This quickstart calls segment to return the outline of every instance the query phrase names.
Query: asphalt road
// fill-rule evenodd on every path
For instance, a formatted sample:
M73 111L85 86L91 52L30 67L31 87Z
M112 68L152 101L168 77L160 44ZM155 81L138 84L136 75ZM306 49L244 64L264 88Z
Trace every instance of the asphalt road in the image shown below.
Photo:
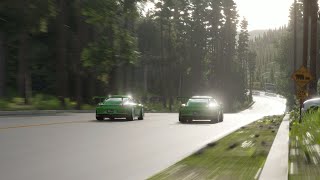
M224 122L216 124L210 124L203 121L190 124L179 124L178 119L178 114L146 114L145 120L138 120L130 122L123 120L100 122L94 121L94 114L63 114L51 116L5 117L0 117L0 179L7 180L87 180L91 179L100 180L145 179L180 160L210 142L218 139L233 131L262 117L268 115L283 114L285 110L285 101L279 97L254 96L255 103L250 109L234 114L225 114Z

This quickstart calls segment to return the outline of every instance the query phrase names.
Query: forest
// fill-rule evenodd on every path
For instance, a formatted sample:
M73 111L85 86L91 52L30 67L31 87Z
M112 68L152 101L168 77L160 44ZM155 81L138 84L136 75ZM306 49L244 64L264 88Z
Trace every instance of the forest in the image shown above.
M94 105L93 97L111 94L131 94L147 103L150 97L159 97L162 107L171 109L177 97L189 96L203 94L216 96L218 100L223 102L227 110L233 111L252 101L252 88L255 83L260 85L267 82L277 84L279 92L286 95L290 88L289 75L292 69L288 69L291 42L292 28L291 24L274 30L265 31L251 38L248 29L248 22L245 17L239 17L236 3L232 0L161 0L157 1L127 0L26 0L1 0L0 8L0 109L10 109L10 104L19 104L22 108L85 109L90 105ZM155 7L150 10L146 10L151 3Z
M291 77L294 71L304 64L304 15L304 0L297 0L296 7L293 3L290 9L290 11L288 24L278 29L266 30L258 32L252 32L255 36L250 38L249 49L257 53L256 62L256 66L254 84L270 83L275 84L277 93L285 96L288 102L287 106L292 107L297 104L297 99L295 99L295 91L294 82ZM312 52L309 47L309 53L308 62L305 66L311 69L315 68L313 73L314 79L314 83L318 83L316 92L312 92L312 85L309 86L309 93L310 97L317 96L319 95L319 87L318 79L320 72L319 54L316 58L316 62L312 61ZM312 6L318 12L318 3L315 1L309 1L316 4ZM316 40L318 45L320 41L319 35L320 31L317 31L317 36ZM319 27L319 16L315 24ZM294 33L294 27L296 27L296 39ZM319 44L316 48L319 53ZM296 41L296 48L295 50L294 41ZM296 17L296 26L294 20ZM293 57L295 53L297 57ZM295 6L296 8L296 14L295 11Z

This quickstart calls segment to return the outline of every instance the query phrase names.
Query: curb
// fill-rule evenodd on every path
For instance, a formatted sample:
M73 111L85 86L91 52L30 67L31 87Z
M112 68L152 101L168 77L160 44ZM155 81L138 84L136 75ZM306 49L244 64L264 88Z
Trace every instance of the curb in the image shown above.
M0 116L13 116L18 115L16 116L23 115L41 115L52 114L69 113L93 113L96 111L94 110L32 110L30 111L0 111Z
M271 148L266 160L265 164L263 168L259 179L262 180L270 180L274 179L287 180L288 178L288 164L289 142L289 114L286 114L278 130L278 131Z

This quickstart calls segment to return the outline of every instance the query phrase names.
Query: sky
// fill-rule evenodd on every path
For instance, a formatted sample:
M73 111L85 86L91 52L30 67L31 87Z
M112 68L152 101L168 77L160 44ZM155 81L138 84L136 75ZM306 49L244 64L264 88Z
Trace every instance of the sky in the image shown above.
M248 21L249 25L248 26L248 31L257 30L274 29L282 26L288 24L289 10L290 6L293 4L294 0L234 0L237 5L238 11L241 21L244 16ZM146 7L152 7L151 3Z
M284 25L288 24L289 10L290 6L293 4L294 0L234 0L237 6L241 21L244 16L248 21L249 25L248 26L248 31L256 30L273 29L278 28Z

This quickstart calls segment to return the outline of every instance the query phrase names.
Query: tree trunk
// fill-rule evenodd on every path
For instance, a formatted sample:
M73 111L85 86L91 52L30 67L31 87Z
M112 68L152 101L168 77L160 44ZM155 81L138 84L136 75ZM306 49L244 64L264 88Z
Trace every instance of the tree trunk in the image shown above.
M309 0L304 0L303 4L304 8L303 16L304 22L304 26L303 43L303 64L306 68L307 67L308 61L309 40L309 26L310 4Z
M25 104L29 104L29 99L31 96L31 80L29 70L29 64L28 59L29 61L28 53L28 49L27 51L28 45L28 35L26 31L25 30L20 33L19 41L18 64L17 84L19 96L24 98L25 100Z
M5 51L5 38L4 33L0 31L0 98L3 98L5 96L6 86L6 65L5 56L6 58Z
M74 44L75 52L74 50L75 56L74 54L75 62L75 72L74 72L76 76L75 79L75 83L76 83L75 87L76 103L77 101L76 109L80 110L82 105L82 76L81 59L81 47L80 43L81 43L79 39L80 38L79 34L75 36L73 42L74 40Z
M166 108L167 106L166 94L165 79L165 69L163 63L164 65L164 46L163 29L163 7L161 7L160 28L160 56L161 60L160 67L160 76L162 77L160 81L161 81L160 84L161 88L162 100L163 107Z
M317 52L318 48L317 45L318 37L317 39L318 31L318 22L317 24L318 16L318 5L317 0L312 0L312 3L310 7L311 9L311 36L310 55L310 68L313 79L311 82L310 87L310 95L316 95L317 93L317 79L318 81L316 70L317 72Z
M67 81L66 59L66 32L65 28L66 20L66 5L64 0L57 0L57 4L59 9L59 13L57 17L57 46L57 67L56 71L57 75L56 85L57 91L57 95L59 98L61 102L61 106L66 109L66 105L64 100L67 95L68 88Z
M83 71L81 63L81 55L83 47L84 47L85 41L87 41L86 37L87 33L87 29L84 23L84 21L81 15L81 5L79 1L80 0L76 0L78 1L75 1L75 10L77 15L76 18L76 30L74 39L75 57L75 62L76 86L75 91L77 104L76 108L80 111L83 101L83 97L82 99L83 93L83 83L82 85L83 76L82 78Z
M143 77L144 81L144 85L143 88L144 86L144 91L145 93L148 92L148 65L145 64L144 67L144 74L143 75L144 79Z
M97 96L95 89L96 85L96 77L93 72L87 72L88 74L88 78L85 79L88 81L87 86L83 86L85 87L87 92L86 97L89 99L87 100L91 103L90 104L96 105L93 103L94 101L92 98L95 96Z

